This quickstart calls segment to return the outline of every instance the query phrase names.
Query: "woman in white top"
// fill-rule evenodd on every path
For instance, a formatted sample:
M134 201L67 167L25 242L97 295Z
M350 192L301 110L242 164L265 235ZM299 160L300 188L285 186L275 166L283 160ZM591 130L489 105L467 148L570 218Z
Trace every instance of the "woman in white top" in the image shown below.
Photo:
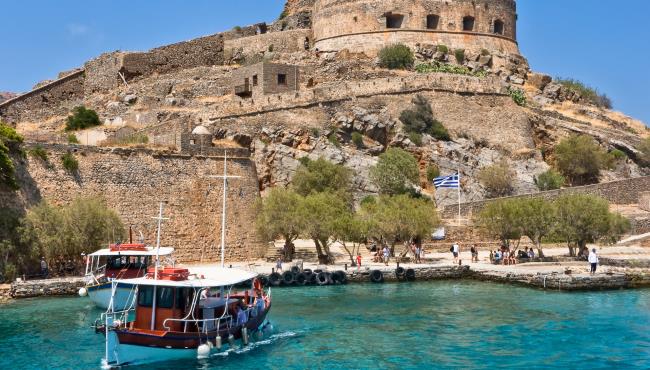
M589 264L590 262L591 268L591 273L592 275L596 273L597 266L599 261L598 260L598 256L594 247L589 254L588 259Z

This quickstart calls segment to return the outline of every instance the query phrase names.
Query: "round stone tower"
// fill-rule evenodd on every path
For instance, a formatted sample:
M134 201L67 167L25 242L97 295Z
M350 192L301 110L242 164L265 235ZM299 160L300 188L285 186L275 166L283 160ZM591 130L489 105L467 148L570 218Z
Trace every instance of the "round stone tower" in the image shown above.
M515 0L315 0L312 24L316 48L321 51L337 51L345 49L354 52L364 52L372 55L388 44L401 43L414 47L418 44L444 45L451 49L480 50L484 49L507 54L519 54L516 38L516 25L517 17Z

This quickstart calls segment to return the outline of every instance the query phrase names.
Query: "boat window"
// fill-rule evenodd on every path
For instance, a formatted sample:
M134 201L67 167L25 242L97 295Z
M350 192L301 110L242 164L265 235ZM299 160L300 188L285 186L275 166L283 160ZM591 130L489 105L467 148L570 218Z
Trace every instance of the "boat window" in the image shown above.
M122 261L122 257L118 256L116 257L109 257L107 265L109 269L121 269L123 264Z
M151 307L153 302L153 287L149 286L140 286L138 289L138 306L143 307Z
M184 310L186 307L190 307L191 303L191 290L188 288L179 288L177 289L176 298L176 308Z
M173 308L174 302L174 289L171 287L157 287L157 307L162 308Z

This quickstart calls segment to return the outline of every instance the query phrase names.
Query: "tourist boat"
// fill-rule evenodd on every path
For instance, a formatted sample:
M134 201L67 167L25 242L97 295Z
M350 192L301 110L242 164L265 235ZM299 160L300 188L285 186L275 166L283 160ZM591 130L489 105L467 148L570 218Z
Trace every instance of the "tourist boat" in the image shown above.
M96 306L105 310L108 309L112 294L112 280L119 280L143 277L146 273L149 266L160 256L168 256L172 254L174 249L170 247L163 247L159 249L141 244L112 244L108 248L97 251L87 256L85 273L86 285L78 291L80 296L88 296ZM134 296L131 286L120 285L116 288L113 305L117 309L124 309L128 307Z
M247 345L253 336L261 336L269 325L265 319L271 307L271 291L266 292L256 278L256 273L242 270L221 268L213 269L209 279L190 274L188 269L167 267L161 269L151 268L145 277L123 280L113 280L113 299L119 285L133 286L137 298L130 307L124 310L115 309L112 304L102 316L98 331L105 334L106 347L103 362L104 367L132 365L187 358L205 358L216 352L222 352L239 345Z

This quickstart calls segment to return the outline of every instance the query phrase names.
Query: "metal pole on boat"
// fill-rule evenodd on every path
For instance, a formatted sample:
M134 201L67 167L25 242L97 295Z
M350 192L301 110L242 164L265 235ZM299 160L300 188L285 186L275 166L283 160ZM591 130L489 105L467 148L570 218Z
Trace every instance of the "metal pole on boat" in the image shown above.
M153 218L158 220L157 230L156 249L156 258L154 276L154 280L157 280L158 275L159 261L160 241L161 231L161 227L162 221L168 219L162 217L163 213L163 206L164 202L160 201L159 216ZM154 285L153 289L152 306L152 314L150 327L151 331L155 329L156 310L157 296L157 285Z

